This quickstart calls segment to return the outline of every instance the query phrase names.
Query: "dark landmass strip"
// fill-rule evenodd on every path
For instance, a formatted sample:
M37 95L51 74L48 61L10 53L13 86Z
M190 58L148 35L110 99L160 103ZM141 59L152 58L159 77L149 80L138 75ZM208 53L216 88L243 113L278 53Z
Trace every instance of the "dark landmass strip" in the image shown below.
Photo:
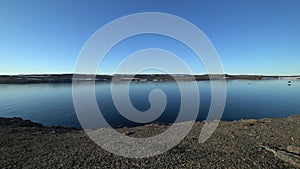
M41 83L70 83L74 80L81 81L88 81L95 80L96 82L103 81L112 81L112 79L115 81L130 81L128 80L135 81L171 81L175 79L178 80L192 80L193 78L198 81L203 80L220 80L224 79L231 80L239 79L252 80L264 80L284 78L291 79L299 79L300 76L274 76L252 75L227 75L229 74L222 75L216 74L210 75L206 74L202 75L197 75L175 74L171 75L163 74L140 74L136 75L122 74L116 74L112 76L110 75L98 75L74 74L37 74L33 75L0 75L0 84L18 84Z
M295 115L287 118L269 119L251 120L251 119L227 122L221 122L211 137L204 143L198 143L198 137L205 122L196 122L193 128L187 137L178 145L169 151L163 154L154 157L141 159L133 159L117 156L102 149L89 139L83 131L75 128L55 127L45 127L39 124L17 118L0 118L0 168L4 169L9 168L117 168L223 168L293 168L300 167L299 156L300 134L300 115ZM166 130L171 125L153 124L149 124L143 126L128 128L125 127L116 129L121 133L133 137L148 137L156 135Z

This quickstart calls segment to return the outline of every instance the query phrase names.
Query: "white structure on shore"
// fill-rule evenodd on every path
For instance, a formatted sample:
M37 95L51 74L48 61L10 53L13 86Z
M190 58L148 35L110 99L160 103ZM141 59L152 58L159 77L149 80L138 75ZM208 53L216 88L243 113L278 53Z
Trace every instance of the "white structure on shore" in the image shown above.
M291 77L279 77L279 79L284 80L293 80L300 79L300 76L293 76Z

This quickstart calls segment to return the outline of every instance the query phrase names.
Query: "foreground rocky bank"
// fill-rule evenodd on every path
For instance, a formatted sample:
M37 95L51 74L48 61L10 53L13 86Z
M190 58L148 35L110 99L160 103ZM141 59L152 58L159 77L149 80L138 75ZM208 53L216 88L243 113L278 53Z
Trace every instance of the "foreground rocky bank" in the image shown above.
M90 140L83 131L75 128L55 127L45 127L39 124L17 118L0 118L0 168L225 168L298 168L300 163L299 157L300 135L300 115L295 115L287 118L275 119L247 120L243 120L228 122L221 122L214 134L203 144L198 143L198 138L204 122L197 122L190 133L181 143L171 150L163 154L154 157L142 159L133 159L117 156L102 149ZM117 129L119 132L132 137L149 137L165 131L170 125L151 124L143 126L130 128L125 127Z

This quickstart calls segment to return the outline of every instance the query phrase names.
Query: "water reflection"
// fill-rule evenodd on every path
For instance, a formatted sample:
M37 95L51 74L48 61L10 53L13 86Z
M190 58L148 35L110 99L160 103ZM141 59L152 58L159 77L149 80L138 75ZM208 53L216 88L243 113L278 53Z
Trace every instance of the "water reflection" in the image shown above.
M72 84L28 84L24 85L4 84L0 84L0 116L5 117L20 117L47 125L59 125L80 127L74 109L72 99ZM224 113L222 119L225 120L235 120L243 118L286 117L293 114L300 114L300 109L299 103L300 99L300 80L295 80L291 81L285 80L263 80L259 81L237 80L229 80L227 83L227 99ZM131 100L136 109L143 111L147 110L150 106L148 98L151 90L156 89L160 89L164 91L168 100L165 111L156 121L167 123L172 122L176 119L180 106L180 93L177 84L173 82L132 82L130 87L129 94ZM106 82L96 83L95 91L99 107L104 116L111 125L115 127L121 125L133 126L141 124L131 122L119 114L113 104L112 100L110 83ZM200 108L197 120L205 120L210 106L210 85L209 81L197 81L200 93ZM82 88L88 87L87 84L83 84ZM187 86L190 82L185 82ZM190 120L187 116L185 120Z

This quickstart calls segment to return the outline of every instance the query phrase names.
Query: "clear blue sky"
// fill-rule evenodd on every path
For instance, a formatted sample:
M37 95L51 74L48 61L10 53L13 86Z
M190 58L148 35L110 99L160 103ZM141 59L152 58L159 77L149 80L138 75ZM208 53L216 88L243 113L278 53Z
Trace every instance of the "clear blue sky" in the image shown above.
M77 0L0 0L0 74L56 73L69 73L74 72L74 67L81 48L92 34L101 27L113 20L126 15L139 12L163 12L179 16L191 22L200 28L208 37L214 45L218 52L224 67L225 72L231 74L276 74L287 75L300 74L300 0L210 0L203 1L199 0L190 1L179 0L97 0L93 1ZM108 74L114 72L115 66L127 55L142 48L156 47L169 50L178 55L189 65L195 74L207 73L200 62L191 57L192 52L184 46L174 40L164 37L152 35L147 35L129 38L113 49L106 57L98 72Z

